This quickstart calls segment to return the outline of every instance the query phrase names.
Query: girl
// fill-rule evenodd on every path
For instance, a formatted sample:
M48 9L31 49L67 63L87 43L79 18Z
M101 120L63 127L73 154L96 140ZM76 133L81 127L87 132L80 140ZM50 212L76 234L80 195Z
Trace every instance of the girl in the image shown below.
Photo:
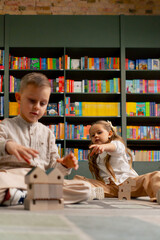
M91 183L92 187L102 187L104 190L105 197L118 197L118 186L124 182L128 177L136 179L136 186L132 186L131 197L149 196L153 202L156 200L156 194L160 187L160 172L158 171L146 174L140 176L133 170L132 166L132 155L125 145L124 141L116 132L115 126L114 128L111 122L107 121L98 121L93 123L90 129L90 139L91 137L90 153L88 158L89 164L89 168L92 174L95 179L88 179L84 177L79 176L75 176L75 179L82 179L86 181Z

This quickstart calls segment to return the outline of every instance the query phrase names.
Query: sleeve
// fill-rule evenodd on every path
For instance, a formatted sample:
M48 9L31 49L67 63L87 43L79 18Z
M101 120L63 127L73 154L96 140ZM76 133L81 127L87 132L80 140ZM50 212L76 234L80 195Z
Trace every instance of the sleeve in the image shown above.
M56 167L61 171L64 176L70 174L71 171L72 170L65 167L60 163L57 163L57 159L61 158L60 157L58 153L58 148L55 142L55 137L53 133L51 131L50 135L49 144L50 160L49 167L47 168L56 168Z
M6 142L10 140L11 140L13 139L9 139L8 136L6 126L4 124L0 124L0 159L4 157L5 156L9 156L7 153L5 149Z
M110 142L115 145L116 149L116 151L114 152L108 152L109 155L121 155L125 153L125 147L123 143L121 141L117 140L114 140Z

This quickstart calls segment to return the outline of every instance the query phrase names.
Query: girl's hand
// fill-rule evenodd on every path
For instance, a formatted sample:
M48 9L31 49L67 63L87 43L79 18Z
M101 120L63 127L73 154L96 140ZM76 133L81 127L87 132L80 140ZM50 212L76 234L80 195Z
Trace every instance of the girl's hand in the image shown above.
M14 155L19 161L23 161L24 159L29 165L30 163L30 159L33 157L37 157L37 155L39 152L31 148L28 148L19 144L15 143L17 142L12 141L8 141L6 144L5 148L7 153L11 155Z
M61 163L63 165L68 168L75 168L73 169L77 170L79 166L78 163L78 161L74 154L72 153L71 153L66 156L62 158L58 159L57 158L57 162Z
M91 154L90 152L90 156L93 156L95 154L100 154L105 151L112 152L114 152L116 150L116 146L112 143L107 143L105 144L101 144L99 145L97 144L93 144L88 148L92 149Z
M92 144L89 148L93 150L91 151L90 156L93 156L95 154L100 154L106 150L106 144L102 144L98 145L96 144Z

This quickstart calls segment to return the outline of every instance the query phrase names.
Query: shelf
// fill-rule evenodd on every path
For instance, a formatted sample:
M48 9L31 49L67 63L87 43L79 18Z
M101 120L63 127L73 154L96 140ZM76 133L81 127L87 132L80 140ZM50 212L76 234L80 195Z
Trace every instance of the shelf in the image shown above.
M127 102L144 102L144 98L145 96L145 101L154 102L158 102L159 104L160 100L160 93L126 93L126 98Z
M137 126L135 125L150 126L156 126L158 125L159 127L160 117L154 116L146 117L148 116L127 116L127 125L132 125Z

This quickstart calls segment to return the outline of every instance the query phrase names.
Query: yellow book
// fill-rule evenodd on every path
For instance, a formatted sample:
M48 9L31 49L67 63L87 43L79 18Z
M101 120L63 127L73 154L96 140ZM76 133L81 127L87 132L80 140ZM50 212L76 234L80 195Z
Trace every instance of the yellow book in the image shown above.
M136 102L127 102L126 105L126 110L127 116L136 116Z
M89 68L91 71L92 67L92 58L89 58Z
M59 127L60 131L60 139L64 139L64 123L59 123L60 129Z
M19 114L19 104L16 102L9 102L9 116L14 116Z
M86 116L86 102L82 102L82 116Z
M78 159L78 148L74 148L74 154L77 159Z

